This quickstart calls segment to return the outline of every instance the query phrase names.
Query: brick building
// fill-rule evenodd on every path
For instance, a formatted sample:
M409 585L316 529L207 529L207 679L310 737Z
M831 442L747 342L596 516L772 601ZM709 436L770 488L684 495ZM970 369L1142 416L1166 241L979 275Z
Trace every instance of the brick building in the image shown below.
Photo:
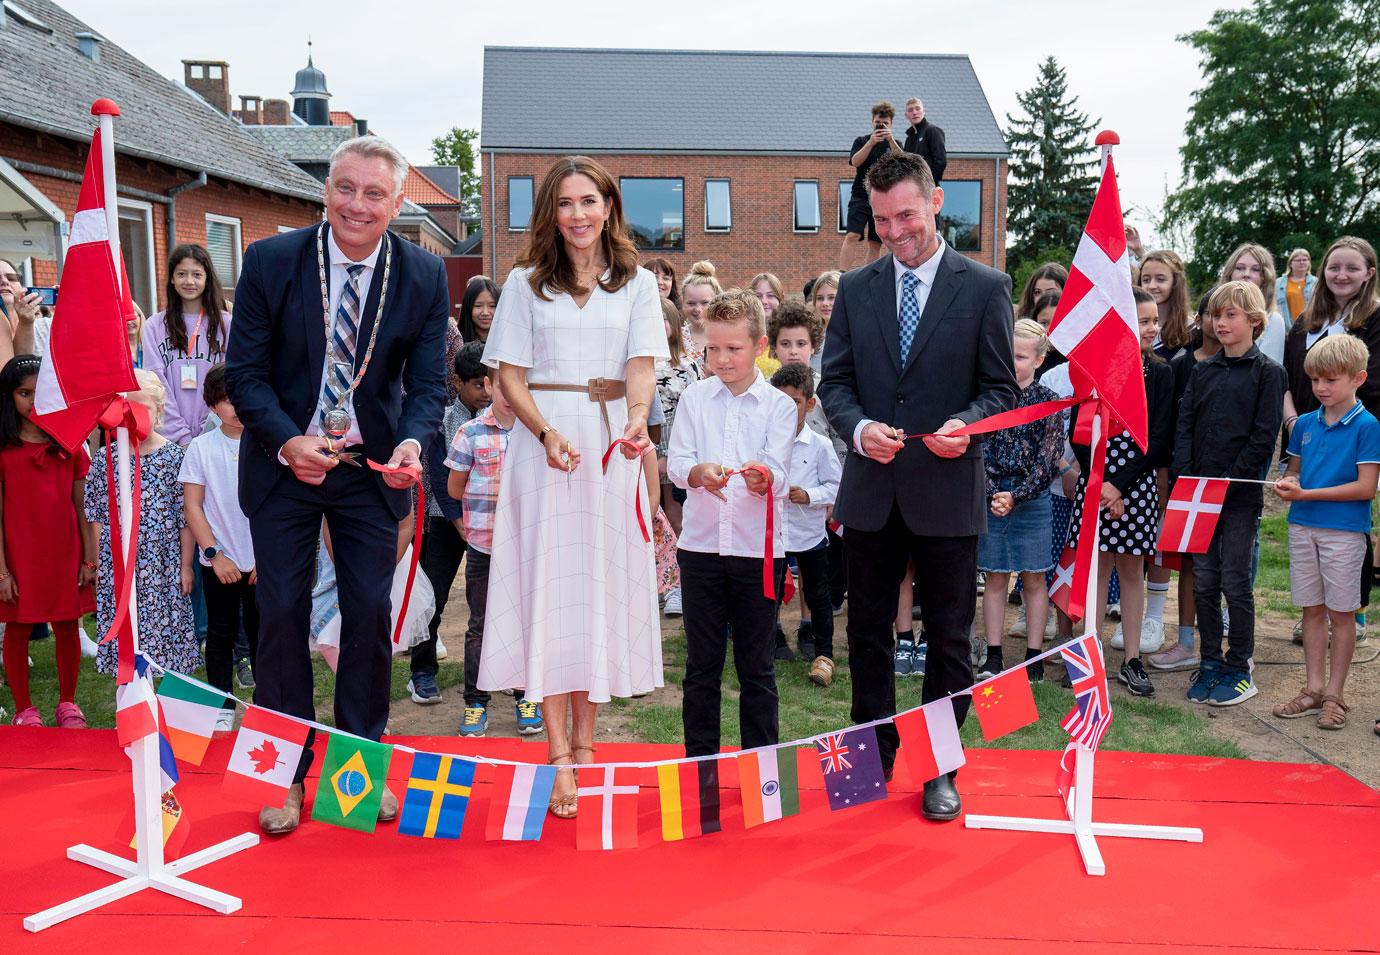
M904 102L913 95L924 99L927 118L945 130L948 154L940 229L946 240L978 262L1005 267L1007 147L967 55L930 55L675 51L485 47L481 142L485 267L501 281L525 242L533 194L556 157L578 153L595 156L620 180L630 225L645 256L665 256L683 277L696 259L713 260L724 284L742 284L759 271L774 271L790 293L838 261L854 170L847 162L853 138L870 132L870 106L885 98L897 108L896 139L904 138Z
M0 1L0 145L0 212L9 220L0 232L0 255L16 260L32 284L53 284L58 280L61 240L73 215L95 120L90 114L91 102L105 96L115 101L123 111L114 124L122 251L134 298L147 313L161 308L167 255L174 244L194 241L209 248L223 283L233 293L244 248L252 241L320 220L321 185L255 139L195 91L168 80L49 0L24 0L22 5ZM201 63L201 79L224 79L225 64Z

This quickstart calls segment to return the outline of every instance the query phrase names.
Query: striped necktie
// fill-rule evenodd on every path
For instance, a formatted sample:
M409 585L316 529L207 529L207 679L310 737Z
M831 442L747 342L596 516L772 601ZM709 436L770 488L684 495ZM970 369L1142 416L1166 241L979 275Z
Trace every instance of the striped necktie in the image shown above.
M332 408L343 407L349 392L353 376L360 314L359 277L365 266L361 264L353 263L346 266L349 277L343 288L336 313L319 412L323 415Z

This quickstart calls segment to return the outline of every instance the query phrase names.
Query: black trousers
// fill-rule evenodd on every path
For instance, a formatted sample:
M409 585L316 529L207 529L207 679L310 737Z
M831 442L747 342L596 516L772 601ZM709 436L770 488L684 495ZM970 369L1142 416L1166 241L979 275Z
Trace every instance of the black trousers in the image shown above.
M425 673L435 675L438 670L436 651L438 629L453 585L466 551L466 542L451 521L441 516L428 516L426 524L422 552L419 563L433 590L435 599L435 610L430 621L428 638L412 648L410 655L410 666L412 674Z
M896 713L894 662L895 644L894 626L899 589L908 561L912 561L928 648L921 700L927 703L973 685L968 634L975 617L976 595L977 536L943 537L913 534L906 525L898 509L894 507L885 526L880 531L845 530L844 541L850 587L847 632L852 690L851 718L859 724ZM876 727L883 767L892 767L900 739L892 723ZM955 716L960 726L966 717L971 700L965 696L954 699Z
M1200 640L1201 658L1237 671L1248 672L1253 653L1255 613L1251 575L1252 557L1261 510L1260 506L1223 509L1206 553L1193 556L1194 596ZM1223 636L1220 609L1225 597L1230 627L1227 636L1227 650L1224 657L1222 649Z
M261 627L254 702L296 717L315 719L313 673L308 638L317 541L323 517L329 529L333 546L342 625L335 686L334 719L339 729L376 741L382 736L389 713L391 672L391 595L398 524L387 505L372 470L344 465L330 470L321 486L304 485L289 473L282 475L263 505L250 518L258 572L257 594ZM312 735L298 765L295 781L302 782L310 764Z
M687 648L686 670L683 685L683 725L687 756L703 756L720 752L721 681L731 626L735 665L740 687L739 703L741 746L748 748L778 743L778 703L774 658L775 602L763 596L762 565L760 558L728 557L679 549L677 555L681 575ZM778 580L784 571L785 559L776 559L774 569Z
M834 629L829 584L829 550L822 539L821 546L804 551L788 552L787 556L795 558L799 575L799 582L805 604L810 614L815 654L833 659L833 641ZM783 561L777 577L776 588L778 603L783 595L787 570Z
M828 534L829 549L830 597L833 605L837 606L842 604L847 596L848 588L848 582L843 540L836 532L829 529Z
M200 566L207 611L208 625L205 652L208 683L220 690L230 693L233 689L232 681L237 642L243 625L243 632L248 645L248 658L252 668L257 668L257 656L259 615L256 599L256 586L249 584L249 574L243 574L238 582L224 585L211 567Z

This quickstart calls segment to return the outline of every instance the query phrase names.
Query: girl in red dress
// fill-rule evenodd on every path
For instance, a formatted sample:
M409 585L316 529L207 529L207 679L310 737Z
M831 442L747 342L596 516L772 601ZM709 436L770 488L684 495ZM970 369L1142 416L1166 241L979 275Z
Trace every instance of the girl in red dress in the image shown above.
M80 616L95 609L94 595L96 539L83 513L83 493L90 458L84 448L70 455L30 420L40 359L29 354L12 358L0 372L0 622L4 622L3 665L16 707L15 726L43 726L43 719L29 697L28 643L33 624L50 622L55 638L60 700L55 716L58 727L84 728L87 721L74 700L81 654L78 632Z

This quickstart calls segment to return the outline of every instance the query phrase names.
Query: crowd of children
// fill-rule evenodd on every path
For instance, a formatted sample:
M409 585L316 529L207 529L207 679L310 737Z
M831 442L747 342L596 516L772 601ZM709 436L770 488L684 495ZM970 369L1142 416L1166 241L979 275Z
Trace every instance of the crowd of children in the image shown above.
M1142 253L1133 278L1150 436L1144 449L1125 431L1108 436L1099 536L1098 622L1108 604L1117 608L1115 679L1137 697L1155 694L1152 672L1194 670L1188 700L1227 707L1254 696L1254 586L1264 494L1289 502L1289 568L1306 668L1305 686L1272 712L1338 730L1348 719L1343 688L1372 583L1371 506L1380 469L1380 310L1375 251L1365 240L1344 236L1325 251L1315 278L1307 250L1293 250L1280 277L1268 249L1245 242L1224 261L1216 285L1192 308L1186 264L1171 249ZM719 748L720 679L730 640L737 669L743 746L777 739L775 666L799 657L811 682L827 689L836 679L834 620L846 596L840 529L830 520L848 447L830 426L816 397L821 355L841 275L825 271L796 296L765 271L726 291L710 262L696 262L682 279L669 259L648 260L661 296L669 358L658 360L653 414L656 462L646 470L664 614L684 617L688 648L683 717L688 754L708 754ZM240 424L225 391L223 359L232 329L231 312L207 250L183 244L169 256L166 305L137 332L140 389L129 397L147 407L156 429L137 445L143 479L137 578L143 650L162 666L191 673L205 662L207 682L226 693L251 684L257 644L255 553L237 495ZM84 614L94 610L100 634L109 628L115 610L107 452L64 454L29 418L40 357L19 354L0 370L0 622L4 622L4 670L20 725L44 725L29 693L30 628L49 624L58 661L57 726L86 725L75 698ZM452 336L450 404L424 455L425 535L420 562L428 594L410 640L410 697L420 705L439 703L440 625L461 568L466 604L462 736L484 736L492 700L477 685L499 477L515 413L481 359L501 294L498 285L482 275L467 283ZM988 436L983 445L991 512L978 551L985 584L976 652L983 676L1004 670L1003 637L1024 636L1027 661L1074 624L1051 604L1048 590L1060 552L1077 544L1090 457L1067 412ZM1069 273L1055 262L1033 271L1015 304L1014 355L1021 407L1072 395L1069 367L1046 336ZM1171 562L1155 547L1172 482L1183 475L1234 478L1207 552ZM913 635L908 587L898 597L897 674L924 673L924 635ZM762 567L767 488L772 489L775 602L764 597ZM514 692L516 731L542 733L542 708ZM781 622L788 577L798 595L800 624L792 639ZM1178 628L1166 642L1164 616L1173 577L1178 568ZM329 539L323 539L320 594L331 605ZM97 651L97 669L114 672L114 646ZM1014 577L1019 612L1008 630L1006 609ZM1278 453L1281 477L1268 480ZM400 556L411 532L400 527Z

